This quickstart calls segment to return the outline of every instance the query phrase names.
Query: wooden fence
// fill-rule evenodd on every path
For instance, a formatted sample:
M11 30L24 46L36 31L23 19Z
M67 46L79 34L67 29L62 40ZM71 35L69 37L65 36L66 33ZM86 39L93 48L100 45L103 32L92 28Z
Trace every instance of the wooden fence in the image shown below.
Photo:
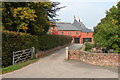
M35 48L33 46L32 48L19 51L13 52L13 65L19 63L21 63L27 61L31 59L33 59L35 52Z

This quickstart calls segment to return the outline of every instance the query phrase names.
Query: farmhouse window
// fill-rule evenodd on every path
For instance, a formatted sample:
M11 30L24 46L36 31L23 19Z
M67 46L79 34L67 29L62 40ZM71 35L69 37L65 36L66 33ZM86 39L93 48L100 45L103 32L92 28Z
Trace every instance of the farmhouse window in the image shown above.
M71 32L68 32L68 35L71 35Z
M61 32L62 36L64 33L65 32Z
M78 35L78 32L76 32L76 35Z

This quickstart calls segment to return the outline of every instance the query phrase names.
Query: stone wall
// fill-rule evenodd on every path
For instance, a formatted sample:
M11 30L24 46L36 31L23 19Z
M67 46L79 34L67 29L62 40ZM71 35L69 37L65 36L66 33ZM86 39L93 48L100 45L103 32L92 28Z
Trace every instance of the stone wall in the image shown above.
M106 66L118 66L118 62L120 61L120 54L118 57L118 54L114 53L91 53L83 51L78 50L74 51L76 50L71 50L70 49L68 58L71 59L79 60L86 63L95 65Z

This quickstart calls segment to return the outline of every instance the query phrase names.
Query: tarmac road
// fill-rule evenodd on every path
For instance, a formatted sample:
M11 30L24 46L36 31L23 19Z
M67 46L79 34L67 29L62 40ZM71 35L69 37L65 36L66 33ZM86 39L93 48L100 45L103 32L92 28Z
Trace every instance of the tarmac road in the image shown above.
M58 50L54 52L50 55L43 58L40 58L40 60L21 69L17 70L16 71L4 74L3 75L2 77L5 78L118 78L118 73L110 71L111 70L105 69L100 67L87 64L83 63L79 61L73 60L65 60L65 48ZM73 44L69 46L69 49L79 49L81 46L81 44Z

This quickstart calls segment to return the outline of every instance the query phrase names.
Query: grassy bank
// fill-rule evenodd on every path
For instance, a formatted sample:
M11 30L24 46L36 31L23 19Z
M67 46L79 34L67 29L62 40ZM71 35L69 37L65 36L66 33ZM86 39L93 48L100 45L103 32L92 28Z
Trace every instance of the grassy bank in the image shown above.
M3 74L17 70L22 68L26 66L39 60L40 59L35 59L31 60L21 63L14 65L9 66L4 68L2 68L2 74Z

